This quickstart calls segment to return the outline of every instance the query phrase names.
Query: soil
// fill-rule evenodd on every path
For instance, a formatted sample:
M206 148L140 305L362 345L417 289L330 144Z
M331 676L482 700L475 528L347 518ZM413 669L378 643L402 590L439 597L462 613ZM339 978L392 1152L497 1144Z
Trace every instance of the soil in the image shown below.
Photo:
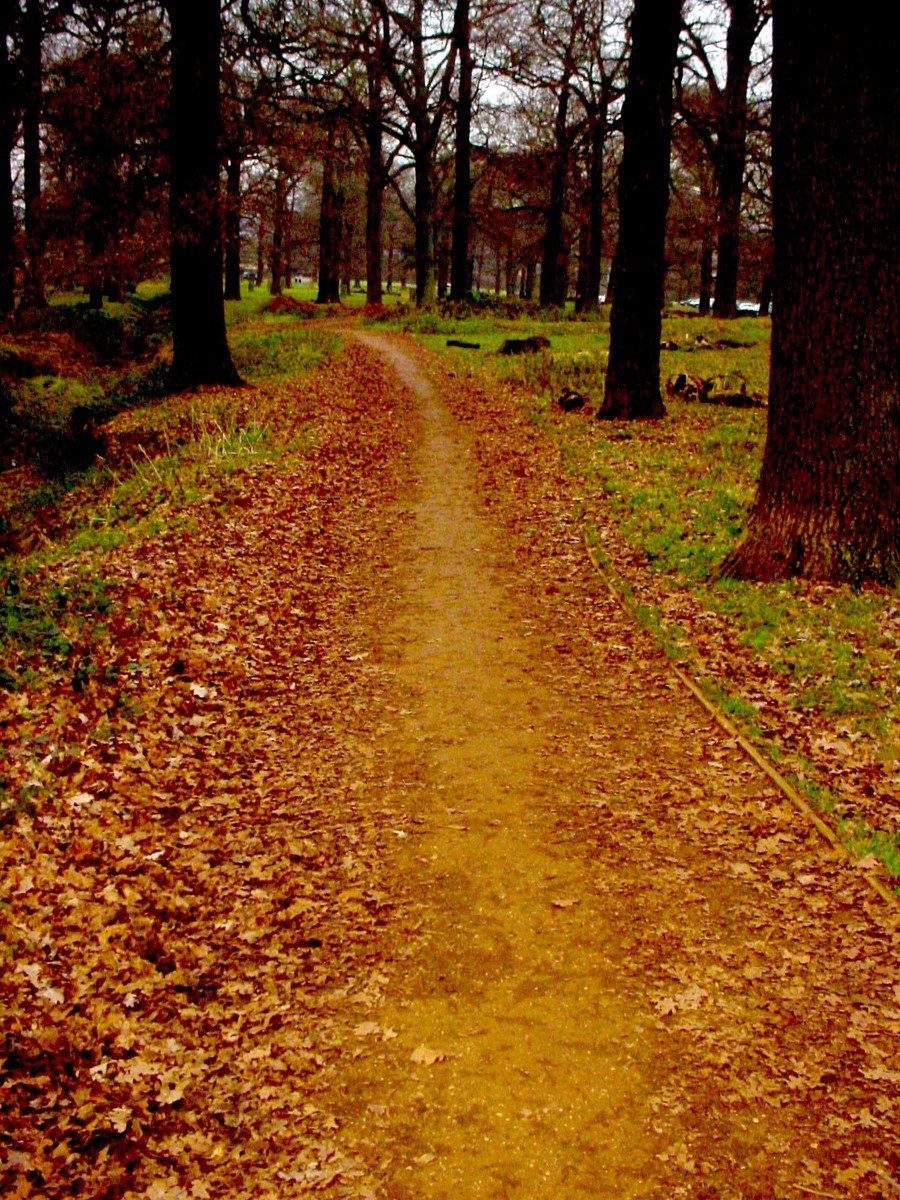
M314 394L293 397L299 420L320 417L318 450L288 472L275 465L232 479L182 531L113 552L108 566L129 606L118 624L123 657L142 664L138 707L101 753L87 741L56 770L56 738L86 739L104 705L90 688L77 697L10 701L40 746L49 807L21 820L0 861L15 905L16 968L9 978L0 1179L14 1196L146 1196L153 1200L329 1194L361 1200L646 1198L897 1198L900 999L896 910L873 894L689 696L592 572L570 506L530 447L527 422L470 389L398 336L360 332ZM492 454L491 427L515 427L522 453Z

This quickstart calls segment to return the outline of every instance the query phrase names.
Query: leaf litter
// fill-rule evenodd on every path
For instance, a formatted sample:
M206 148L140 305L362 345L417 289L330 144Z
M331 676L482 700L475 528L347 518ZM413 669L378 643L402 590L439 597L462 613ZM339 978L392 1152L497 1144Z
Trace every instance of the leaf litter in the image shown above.
M311 451L209 480L207 501L192 507L190 524L153 539L135 539L106 555L102 566L116 600L107 632L93 642L92 681L80 693L36 663L30 687L3 695L4 775L8 791L29 797L0 841L4 1024L0 1046L0 1192L17 1197L102 1197L287 1196L347 1183L360 1175L360 1166L333 1143L334 1117L315 1100L387 981L373 935L398 909L381 878L380 847L394 818L364 805L376 731L367 719L382 686L379 667L366 661L355 619L361 596L389 574L390 538L374 515L394 492L410 423L378 368L351 347L341 362L312 381L261 397L285 426L313 424L316 442Z
M371 355L354 346L303 390L279 389L282 420L315 423L314 446L287 462L252 465L210 486L188 527L111 550L103 564L116 600L88 687L75 692L66 676L38 676L26 691L5 695L6 786L27 796L0 842L6 902L0 909L4 953L2 1042L0 1184L9 1196L152 1198L381 1194L379 1157L391 1148L390 1105L370 1105L386 1139L382 1148L345 1130L338 1102L351 1059L375 1072L395 1038L410 1065L452 1067L452 1055L383 1022L387 995L400 993L422 928L427 871L410 899L410 875L390 870L416 826L390 798L404 763L380 778L379 739L404 713L384 650L372 635L396 598L398 498L408 494L412 401ZM586 566L565 473L509 401L447 378L442 383L474 451L487 511L504 532L543 663L580 716L606 706L613 715L574 742L563 730L546 776L581 770L581 798L554 808L558 840L591 862L592 890L615 922L622 986L667 1048L650 1108L663 1146L646 1196L748 1196L731 1181L752 1178L754 1195L893 1196L897 1170L898 1012L896 925L853 875L806 835L793 811L676 692L657 652L598 588ZM413 1161L432 1172L441 1158L429 1149ZM715 782L698 783L698 763L714 768ZM586 908L567 893L552 907Z

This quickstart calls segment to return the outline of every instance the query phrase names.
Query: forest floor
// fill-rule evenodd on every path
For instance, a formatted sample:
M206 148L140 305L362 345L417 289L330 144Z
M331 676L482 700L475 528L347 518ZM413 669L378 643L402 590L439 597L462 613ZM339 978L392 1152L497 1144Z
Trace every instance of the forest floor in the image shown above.
M9 815L0 843L3 1014L0 1078L0 1188L6 1196L170 1200L331 1195L361 1200L647 1198L787 1199L900 1197L900 984L896 908L870 890L863 870L836 854L677 682L663 657L591 570L560 464L500 395L487 397L401 338L373 331L349 336L346 350L300 386L279 387L278 418L296 433L297 451L212 477L183 520L110 546L103 560L111 611L87 672L56 688L33 685L2 697L8 791L31 797ZM48 564L57 580L77 571L75 556Z

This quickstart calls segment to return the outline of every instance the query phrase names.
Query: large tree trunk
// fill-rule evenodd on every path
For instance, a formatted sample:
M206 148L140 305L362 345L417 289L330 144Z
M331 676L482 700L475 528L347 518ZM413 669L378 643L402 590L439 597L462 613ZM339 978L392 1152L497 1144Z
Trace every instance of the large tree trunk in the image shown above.
M773 98L774 304L768 434L758 491L743 544L725 561L725 574L767 580L798 575L857 584L867 579L891 583L900 577L900 155L900 25L874 6L860 6L849 21L809 0L775 0L773 40Z
M241 238L240 234L241 212L241 158L235 151L227 158L226 169L225 238L225 254L224 299L229 300L241 300Z
M13 31L13 0L0 0L0 315L10 314L14 308L15 241L15 221L11 157L14 148L17 121L13 98L13 82L7 42Z
M610 320L610 349L604 401L598 416L613 418L659 418L666 414L660 391L661 305L665 274L665 235L668 194L674 68L681 23L681 0L636 0L632 23L632 44L623 112L623 154L619 178L619 237L616 251L614 297Z
M171 186L171 271L173 342L172 386L179 387L218 383L231 384L240 382L229 352L224 318L218 140L220 123L219 71L221 34L221 12L219 0L171 0L172 64L170 128Z
M323 159L323 176L320 214L319 247L319 268L317 304L340 303L341 234L342 222L342 198L334 184L334 131L329 127Z
M25 268L21 303L24 308L43 307L46 303L43 280L44 228L42 207L40 126L42 111L42 67L41 62L43 35L41 0L26 0L20 61L22 74L23 100L22 124L23 128L23 185L25 205Z
M543 248L539 296L540 306L562 306L565 302L565 292L568 273L568 253L565 244L564 228L566 187L569 168L569 140L568 121L569 87L567 82L562 86L558 100L555 124L555 141L551 174L550 191Z
M718 318L732 318L736 316L741 218L741 207L744 185L747 125L747 95L752 50L757 34L757 0L728 0L731 14L726 43L726 79L722 117L719 128L717 155L718 208L717 215L717 264L714 307Z
M469 240L471 219L471 134L473 70L470 40L470 0L457 0L455 23L455 34L457 41L460 71L456 116L455 167L452 242L450 273L450 300L463 300L471 295Z

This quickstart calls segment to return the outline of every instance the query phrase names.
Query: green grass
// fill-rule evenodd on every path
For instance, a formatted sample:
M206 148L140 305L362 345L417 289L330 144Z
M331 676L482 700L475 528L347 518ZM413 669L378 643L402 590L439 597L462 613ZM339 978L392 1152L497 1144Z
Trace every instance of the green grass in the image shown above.
M300 375L315 369L334 355L340 343L339 336L310 330L299 324L290 315L280 316L267 316L260 322L238 326L231 334L230 344L235 365L244 380L250 383L274 382Z
M76 642L96 635L102 618L109 613L112 602L106 582L94 576L88 568L69 578L64 586L47 579L37 580L31 563L24 562L20 573L8 573L3 577L0 598L0 688L14 690L26 683L31 674L27 667L16 670L10 666L19 650L32 657L39 656L47 663L58 668L70 658ZM75 671L87 669L82 663Z
M852 852L860 858L872 855L882 863L893 878L900 878L900 837L892 837L880 831L873 831L863 821L841 822L839 830L841 836ZM894 889L900 896L900 885Z

